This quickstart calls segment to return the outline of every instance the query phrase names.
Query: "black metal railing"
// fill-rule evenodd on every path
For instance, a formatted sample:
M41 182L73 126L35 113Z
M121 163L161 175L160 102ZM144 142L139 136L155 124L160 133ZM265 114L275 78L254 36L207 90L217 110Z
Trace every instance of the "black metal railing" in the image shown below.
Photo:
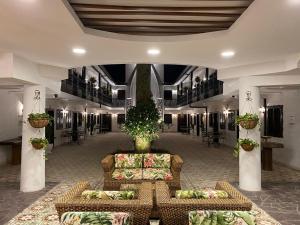
M91 82L86 83L83 81L79 79L78 80L73 77L72 81L71 79L62 80L61 85L61 91L62 91L69 94L101 104L112 107L124 107L125 105L125 100L112 99L112 95L111 95L100 88L101 89L96 89L93 84L89 83Z
M184 92L181 95L180 93L177 95L177 99L173 100L165 100L163 104L167 107L179 107L183 106L203 100L223 93L223 81L216 80L212 81L209 80L208 82L203 82L195 87L193 90L189 89Z

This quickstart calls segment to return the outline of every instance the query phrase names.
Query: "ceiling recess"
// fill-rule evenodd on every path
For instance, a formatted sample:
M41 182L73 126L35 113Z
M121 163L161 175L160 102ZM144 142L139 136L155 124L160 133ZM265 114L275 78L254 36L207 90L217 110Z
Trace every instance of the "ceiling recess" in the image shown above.
M84 26L90 28L103 31L132 35L155 36L166 36L185 35L203 33L225 30L229 29L234 22L240 17L254 0L193 0L183 1L173 0L155 1L141 0L137 1L125 0L116 0L112 1L98 0L94 1L78 0L67 0Z

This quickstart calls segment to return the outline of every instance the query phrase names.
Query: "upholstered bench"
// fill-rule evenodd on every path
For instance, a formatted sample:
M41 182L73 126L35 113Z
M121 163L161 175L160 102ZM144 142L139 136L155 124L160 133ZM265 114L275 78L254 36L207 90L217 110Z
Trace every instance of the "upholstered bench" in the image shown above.
M131 219L129 213L119 212L67 212L62 215L61 220L61 225L77 225L84 224L82 225L93 224L100 224L121 225L132 225Z
M133 196L131 192L101 191L92 189L88 182L80 182L63 195L57 199L55 206L58 213L60 219L63 220L67 216L63 217L64 212L69 214L66 215L71 215L70 213L75 212L74 217L79 216L75 213L89 212L96 212L100 213L109 212L113 212L115 213L120 212L129 214L132 220L132 225L148 225L150 216L153 206L153 197L152 184L149 182L145 182L140 184L136 193L136 196ZM80 214L80 218L84 217L91 214ZM93 213L93 218L95 215Z
M248 211L252 209L252 204L250 200L243 195L231 185L226 182L217 182L217 183L214 189L195 190L179 190L175 191L176 196L172 195L171 191L170 191L168 186L164 182L158 181L160 182L156 182L156 202L162 221L164 225L188 225L188 212L195 210L227 210Z
M146 181L155 182L159 180L165 181L173 192L181 187L180 184L180 175L181 169L183 162L181 158L177 155L166 154L152 153L147 153L145 154L121 154L109 155L104 158L101 162L104 172L104 190L119 190L121 184L134 183L140 183Z

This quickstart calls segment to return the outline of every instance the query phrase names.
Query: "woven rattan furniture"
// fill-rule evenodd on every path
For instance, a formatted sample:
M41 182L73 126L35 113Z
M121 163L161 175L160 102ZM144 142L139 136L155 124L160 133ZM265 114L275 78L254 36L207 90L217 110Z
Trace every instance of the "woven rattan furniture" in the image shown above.
M91 199L86 199L81 196L81 193L85 190L92 189L88 182L80 182L77 184L66 193L63 196L59 197L55 204L56 209L60 219L62 214L66 212L86 212L84 211L93 212L123 212L130 213L133 221L133 225L148 225L149 219L153 205L153 197L152 184L149 182L145 182L140 185L138 193L138 198L131 200L113 200Z
M124 179L120 180L117 180L113 179L112 174L115 168L114 155L107 155L103 160L102 158L101 164L104 171L104 190L119 190L122 183L123 184L136 184L141 183L147 181L154 183L158 180L146 180L142 179L128 180ZM176 155L171 155L171 163L170 170L172 174L173 178L172 180L167 180L165 181L169 187L172 193L174 194L176 190L181 189L180 180L180 176L181 170L183 163L183 161L180 156Z
M217 182L215 189L222 190L226 191L229 194L230 198L226 199L177 199L171 197L170 192L168 185L164 182L158 181L160 182L156 182L156 195L157 205L160 213L161 219L164 225L188 225L188 212L195 210L241 210L239 211L251 210L252 204L250 200L243 195L231 185L227 182Z

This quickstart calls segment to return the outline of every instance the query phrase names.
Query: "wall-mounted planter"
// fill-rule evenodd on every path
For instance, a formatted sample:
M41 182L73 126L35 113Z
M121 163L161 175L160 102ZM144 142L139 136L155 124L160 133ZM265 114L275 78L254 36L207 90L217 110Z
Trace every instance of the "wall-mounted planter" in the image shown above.
M259 145L256 141L251 139L246 138L244 139L239 139L234 149L233 155L236 157L239 155L240 148L241 148L245 151L249 152L255 150L253 149L259 146Z
M32 113L28 115L28 121L33 128L43 128L47 126L51 120L52 119L50 115L46 113Z
M258 120L243 120L245 121L240 121L239 124L242 128L247 129L253 129L257 126L258 122Z
M255 147L255 145L251 144L241 144L241 146L243 149L244 150L249 152L253 150Z
M31 137L30 142L32 145L34 149L39 150L46 149L48 145L48 140L44 138L32 138Z

